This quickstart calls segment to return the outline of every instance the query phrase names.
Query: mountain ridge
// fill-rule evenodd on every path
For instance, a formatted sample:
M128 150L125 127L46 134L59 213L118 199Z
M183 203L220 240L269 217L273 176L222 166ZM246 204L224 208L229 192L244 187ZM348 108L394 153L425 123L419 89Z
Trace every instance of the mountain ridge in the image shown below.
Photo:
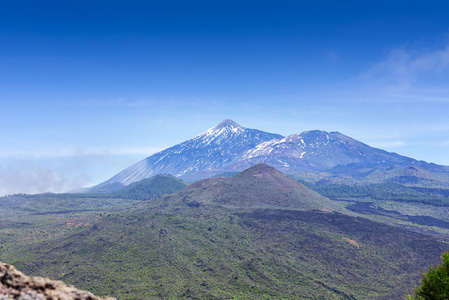
M109 186L125 185L159 174L170 174L185 181L190 182L228 172L239 172L259 163L266 163L287 174L292 174L305 171L324 172L356 178L363 178L379 170L386 172L395 168L405 168L411 166L415 166L445 178L449 181L449 166L442 166L418 160L372 147L336 131L330 132L315 130L306 131L285 137L281 135L243 127L230 119L226 119L215 126L203 132L191 139L176 145L150 156L125 169L108 180L94 187L99 190Z

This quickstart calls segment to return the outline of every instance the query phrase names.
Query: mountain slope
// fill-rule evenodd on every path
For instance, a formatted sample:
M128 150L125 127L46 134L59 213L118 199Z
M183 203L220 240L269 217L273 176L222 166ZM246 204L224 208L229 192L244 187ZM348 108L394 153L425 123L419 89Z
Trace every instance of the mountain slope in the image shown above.
M170 194L175 192L183 188L188 184L170 175L164 175L157 175L153 177L149 178L133 183L126 187L114 193L113 196L120 198L128 199L141 200L148 200L156 198L161 196L165 194Z
M364 167L375 166L378 168L386 168L397 165L408 166L417 162L416 160L393 153L371 147L338 132L329 132L315 130L291 135L287 137L266 142L259 145L254 148L249 150L234 160L237 161L265 162L282 171L288 171L290 174L296 171L313 170L320 171L331 170L337 167L353 164L359 164Z
M258 208L276 208L302 210L325 210L340 211L345 209L338 206L333 202L308 188L277 170L265 164L258 164L230 178L213 178L197 182L188 186L173 197L181 198L185 201L195 201L202 204L208 204L221 205L229 207Z

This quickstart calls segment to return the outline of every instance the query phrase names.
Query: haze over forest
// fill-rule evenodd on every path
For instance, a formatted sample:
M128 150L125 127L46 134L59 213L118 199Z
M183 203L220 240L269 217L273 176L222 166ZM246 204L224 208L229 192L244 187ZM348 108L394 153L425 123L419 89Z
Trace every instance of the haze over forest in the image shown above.
M286 136L310 130L337 131L369 145L419 160L449 166L449 129L447 118L449 107L449 22L447 1L290 1L122 1L25 1L0 1L0 195L20 193L63 192L83 186L92 186L104 181L130 165L164 149L190 139L228 117L245 126Z

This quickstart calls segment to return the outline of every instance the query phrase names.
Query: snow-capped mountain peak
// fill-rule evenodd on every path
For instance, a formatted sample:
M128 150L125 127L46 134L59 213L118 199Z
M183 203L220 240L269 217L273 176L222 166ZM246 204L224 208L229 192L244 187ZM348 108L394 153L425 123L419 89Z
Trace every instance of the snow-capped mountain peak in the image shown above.
M192 139L164 150L149 157L124 170L99 186L118 182L125 185L159 174L171 174L175 176L185 176L191 173L204 172L210 172L221 168L246 151L253 148L259 144L270 140L282 138L281 135L269 133L253 129L246 128L227 118L226 120L200 134Z
M244 132L246 128L243 127L230 119L226 119L217 125L209 129L195 137L194 140L204 140L208 144L215 140L215 139L219 138L219 141L214 142L219 142L222 140L226 139L230 136L234 135L238 135Z

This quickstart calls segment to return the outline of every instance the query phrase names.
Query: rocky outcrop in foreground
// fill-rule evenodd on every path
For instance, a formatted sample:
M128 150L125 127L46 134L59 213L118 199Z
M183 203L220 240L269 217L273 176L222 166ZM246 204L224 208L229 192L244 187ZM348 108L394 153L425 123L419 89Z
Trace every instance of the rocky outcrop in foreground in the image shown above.
M98 297L89 292L80 290L70 285L68 285L60 281L51 280L47 278L39 277L30 277L25 275L10 265L0 262L0 300L18 299L21 300L98 300L114 300L114 298L104 298Z

